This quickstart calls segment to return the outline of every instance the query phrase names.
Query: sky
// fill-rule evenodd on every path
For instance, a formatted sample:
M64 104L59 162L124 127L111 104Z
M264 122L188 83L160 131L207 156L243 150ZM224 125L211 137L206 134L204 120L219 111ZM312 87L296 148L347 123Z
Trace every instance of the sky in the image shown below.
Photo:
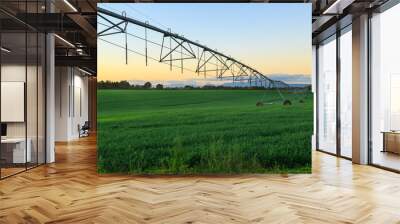
M311 74L311 4L297 4L245 3L233 4L225 3L217 4L169 3L99 3L98 6L120 14L125 11L127 16L150 24L166 30L170 28L173 32L200 43L234 58L256 69L267 76L293 76L294 80ZM135 52L128 52L128 65L125 60L125 50L120 46L125 47L125 34L102 36L98 42L98 80L138 80L161 81L200 79L204 79L203 75L194 73L198 60L184 60L185 71L175 67L171 71L169 65L158 62L161 47L148 42L148 56L156 60L148 58L148 66L146 66L144 57L140 55L145 53L145 43L139 37L145 37L145 28L134 25L128 25L128 32L138 37L128 36L128 48ZM147 39L160 44L163 39L162 35L147 29ZM106 24L105 20L98 18L98 33L105 27L101 23ZM173 66L180 66L182 62L176 61ZM180 54L174 54L173 58L179 58ZM210 72L208 76L215 75ZM169 44L169 39L164 40Z

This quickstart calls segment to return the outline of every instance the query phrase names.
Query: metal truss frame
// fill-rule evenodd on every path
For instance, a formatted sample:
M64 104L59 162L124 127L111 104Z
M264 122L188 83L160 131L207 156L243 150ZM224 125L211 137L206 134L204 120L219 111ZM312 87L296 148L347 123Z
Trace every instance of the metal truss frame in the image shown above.
M197 65L195 71L199 76L202 72L206 77L208 72L215 72L217 79L222 79L231 78L233 83L238 82L247 81L251 85L269 88L286 88L290 86L284 82L271 79L255 69L243 63L236 59L219 52L197 42L193 41L175 33L172 33L170 29L166 30L160 28L149 24L126 16L125 11L121 15L98 6L98 15L111 25L98 33L98 36L103 36L123 33L127 34L127 30L128 24L133 24L139 26L144 27L146 33L145 40L146 50L145 54L147 66L147 29L163 34L159 62L169 62L171 71L172 69L172 61L181 61L181 71L183 74L183 62L186 60L192 60L197 59ZM127 58L128 47L127 46L127 38L126 41L126 63L128 63ZM118 20L118 22L113 22L105 16ZM198 48L197 55L192 49L196 47ZM109 31L117 29L114 33ZM180 55L180 57L176 57L176 55ZM168 49L166 52L164 48Z

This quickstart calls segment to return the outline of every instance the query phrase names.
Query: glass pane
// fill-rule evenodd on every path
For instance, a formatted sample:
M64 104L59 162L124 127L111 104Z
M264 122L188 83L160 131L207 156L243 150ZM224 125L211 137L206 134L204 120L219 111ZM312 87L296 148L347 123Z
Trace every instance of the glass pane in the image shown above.
M45 38L44 34L39 33L14 19L0 12L0 19L8 22L0 24L2 50L1 51L1 83L2 91L1 103L2 141L0 147L0 156L1 178L6 176L22 171L45 161L44 137L45 119L44 101L45 97L45 83L44 74L45 54L44 50L45 42ZM8 9L14 13L19 14L23 16L25 12L32 13L43 13L45 10L45 0L37 1L1 1L0 6Z
M372 19L372 50L374 53L372 56L372 103L372 150L372 163L393 169L400 170L400 107L399 103L400 87L400 64L398 58L400 50L400 34L397 29L394 29L397 25L400 18L400 5L397 5L392 8L380 14L375 15Z
M39 53L38 55L39 59L38 66L38 81L37 79L38 85L38 141L38 164L42 164L45 163L45 68L44 70L45 62L45 56L46 58L45 49L45 34L39 34L39 44L38 49Z
M38 51L37 47L38 43L38 38L37 33L32 32L27 34L28 42L28 52L27 77L27 92L26 96L27 106L27 142L28 146L27 149L29 153L28 154L30 157L27 164L28 168L33 167L37 165L37 159L38 155L37 151L38 149L37 138L38 118L37 120L38 110L37 104L38 92L37 84L38 82L38 69L37 65L38 61L38 56L37 58Z
M336 153L336 42L334 36L332 40L320 46L318 50L318 112L318 149L325 151L332 153Z
M26 161L30 161L31 150L26 151L26 127L25 110L26 72L26 36L25 32L6 32L8 33L3 32L1 36L1 41L3 49L8 49L0 51L2 55L1 68L1 116L2 128L1 151L1 155L2 177L8 176L25 170Z
M347 157L352 158L352 35L351 30L341 35L340 40L340 70L341 68L340 77L340 110L341 132L341 155Z

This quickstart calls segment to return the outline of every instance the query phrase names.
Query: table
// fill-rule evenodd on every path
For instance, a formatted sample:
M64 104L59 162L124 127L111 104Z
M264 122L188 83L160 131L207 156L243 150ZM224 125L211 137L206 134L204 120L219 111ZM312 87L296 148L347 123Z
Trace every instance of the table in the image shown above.
M384 131L380 133L383 133L383 148L382 152L389 152L393 153L400 154L400 131Z
M4 138L6 139L1 139L2 151L2 156L6 161L7 162L17 164L22 163L31 162L31 148L32 142L30 138L24 139L26 138ZM25 141L26 139L28 143L25 152Z

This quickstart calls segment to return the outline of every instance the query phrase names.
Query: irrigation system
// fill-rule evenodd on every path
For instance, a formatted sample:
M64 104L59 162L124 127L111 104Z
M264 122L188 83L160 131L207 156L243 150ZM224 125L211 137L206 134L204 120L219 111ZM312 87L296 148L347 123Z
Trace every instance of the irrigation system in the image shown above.
M124 49L125 53L126 64L128 64L128 52L132 52L144 56L146 65L148 65L148 58L162 63L169 64L170 70L174 67L180 68L183 74L184 69L195 72L199 75L201 74L205 77L212 72L218 80L231 80L234 86L238 82L248 82L249 86L269 88L287 88L290 86L282 81L272 79L266 76L251 66L247 65L232 57L192 40L188 39L181 35L171 32L171 28L166 30L150 24L127 16L126 11L119 14L102 7L98 7L98 15L102 20L97 22L105 29L99 29L97 35L100 40ZM144 53L141 53L128 47L128 36L138 38L144 40ZM124 46L109 40L104 39L101 37L118 34L125 34ZM128 24L144 27L144 38L128 32ZM160 48L159 58L148 55L148 44L158 45ZM148 30L162 34L162 39L161 44L148 39ZM184 67L184 62L188 60L196 60L194 64L196 64L194 69L188 69Z

